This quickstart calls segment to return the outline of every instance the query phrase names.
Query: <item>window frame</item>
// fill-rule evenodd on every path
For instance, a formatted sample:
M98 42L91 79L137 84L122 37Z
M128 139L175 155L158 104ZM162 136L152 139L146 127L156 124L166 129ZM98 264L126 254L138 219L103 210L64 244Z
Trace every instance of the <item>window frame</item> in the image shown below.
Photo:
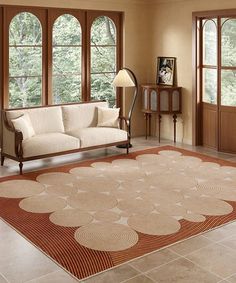
M90 50L90 32L93 20L100 16L107 16L112 19L116 26L117 34L116 67L116 73L121 69L123 62L122 58L123 38L123 12L115 11L102 11L74 9L43 7L21 6L0 5L0 9L2 10L2 18L0 12L0 21L3 21L2 30L0 27L0 38L2 34L3 44L3 48L0 60L2 60L2 69L0 77L3 81L2 96L2 108L5 109L9 108L9 29L9 25L14 16L22 12L29 12L36 16L40 22L42 27L42 106L53 105L52 80L53 62L52 53L53 49L52 40L53 25L55 20L60 16L64 14L71 14L80 22L82 35L82 57L81 68L82 72L81 79L82 88L81 99L82 102L90 101L90 73L91 75L90 64L91 57ZM121 108L121 114L122 112L122 90L119 88L116 89L116 106ZM68 104L73 104L73 102L68 102Z
M15 7L10 9L4 6L3 15L4 19L3 42L3 80L4 87L3 92L4 90L3 97L3 108L9 108L9 30L10 24L13 18L18 14L22 12L28 12L32 14L37 17L41 25L42 29L42 88L41 105L46 105L46 60L46 33L47 35L46 26L46 16L45 9L40 8L35 10L35 9L27 7L28 8L20 7Z
M114 14L114 12L102 11L88 11L87 16L87 41L88 39L87 48L88 55L87 58L87 94L86 101L90 101L91 87L91 70L90 66L91 58L91 30L93 23L98 17L105 16L109 17L114 23L116 27L116 72L117 72L121 69L122 63L122 29L121 22L122 22L119 14ZM122 103L122 97L120 88L119 87L116 91L116 105L117 107L121 107Z
M53 71L53 26L55 21L61 16L65 14L69 14L75 17L79 22L81 26L82 40L82 57L81 68L82 72L81 77L81 82L82 86L81 93L81 98L83 102L83 96L85 91L84 89L85 75L84 71L85 67L85 58L84 54L85 50L84 50L86 47L84 43L86 41L85 26L85 11L80 10L68 9L59 9L53 8L55 9L49 9L48 12L48 100L47 104L53 104L53 89L52 85Z

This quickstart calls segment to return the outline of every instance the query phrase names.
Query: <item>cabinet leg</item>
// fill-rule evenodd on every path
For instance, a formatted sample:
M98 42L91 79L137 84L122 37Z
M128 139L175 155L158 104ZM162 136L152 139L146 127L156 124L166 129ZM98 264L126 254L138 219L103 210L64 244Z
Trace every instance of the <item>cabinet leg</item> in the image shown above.
M176 143L176 128L177 116L175 113L173 116L174 130L174 143Z
M158 118L159 124L159 142L160 144L160 140L161 126L161 120L162 116L160 114L159 116L159 120Z
M150 113L148 117L149 121L149 136L151 136L151 115Z
M1 154L1 166L5 165L4 164L5 156Z
M145 138L147 141L148 132L148 128L147 130L148 126L148 113L144 113L145 121Z
M20 171L20 175L24 174L23 173L23 165L22 161L20 161L19 166Z

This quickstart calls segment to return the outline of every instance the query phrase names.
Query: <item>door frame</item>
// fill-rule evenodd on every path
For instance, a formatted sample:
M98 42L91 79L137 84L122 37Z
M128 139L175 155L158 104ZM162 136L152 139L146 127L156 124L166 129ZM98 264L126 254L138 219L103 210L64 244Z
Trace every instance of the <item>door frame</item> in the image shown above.
M236 9L228 9L226 10L218 10L195 12L192 13L192 144L195 146L202 145L202 108L201 104L202 98L202 90L199 86L198 73L198 68L201 67L201 62L199 61L199 57L202 58L201 49L198 53L198 48L199 44L202 45L202 42L198 42L202 40L202 36L198 32L198 21L205 17L207 18L216 17L214 18L225 17L236 17ZM218 94L217 105L218 109L217 114L218 128L219 130L219 109L220 105L219 96ZM217 61L218 59L217 66L218 76L219 78L220 66L220 52L218 52ZM218 129L217 137L218 135L217 150L219 150L220 144L219 138L220 134ZM217 31L218 41L218 45L219 47L220 34L219 30ZM219 92L220 86L220 80L218 80L217 88Z

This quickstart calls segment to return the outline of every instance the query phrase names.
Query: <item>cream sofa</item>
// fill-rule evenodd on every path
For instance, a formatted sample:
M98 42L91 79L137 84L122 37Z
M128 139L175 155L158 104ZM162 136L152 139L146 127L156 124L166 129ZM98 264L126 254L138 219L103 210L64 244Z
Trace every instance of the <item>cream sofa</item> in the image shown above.
M129 143L129 137L128 132L117 127L98 127L98 109L109 109L106 101L97 101L95 102L81 103L75 104L54 106L50 106L2 111L3 120L2 139L1 164L4 165L4 158L7 157L19 161L20 173L22 175L23 162L30 160L80 151L102 147L106 147L114 145L125 144L128 155ZM22 131L17 130L16 121L20 121L21 116L29 120L26 128ZM127 124L126 118L119 117L120 121L124 120Z

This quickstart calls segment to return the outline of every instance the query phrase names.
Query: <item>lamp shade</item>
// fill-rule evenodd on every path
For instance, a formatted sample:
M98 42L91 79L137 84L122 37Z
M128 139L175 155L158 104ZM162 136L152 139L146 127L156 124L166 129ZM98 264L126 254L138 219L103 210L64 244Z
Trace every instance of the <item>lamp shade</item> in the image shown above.
M112 83L113 86L118 87L134 87L135 85L135 83L132 78L128 70L124 69L120 70L114 79Z

